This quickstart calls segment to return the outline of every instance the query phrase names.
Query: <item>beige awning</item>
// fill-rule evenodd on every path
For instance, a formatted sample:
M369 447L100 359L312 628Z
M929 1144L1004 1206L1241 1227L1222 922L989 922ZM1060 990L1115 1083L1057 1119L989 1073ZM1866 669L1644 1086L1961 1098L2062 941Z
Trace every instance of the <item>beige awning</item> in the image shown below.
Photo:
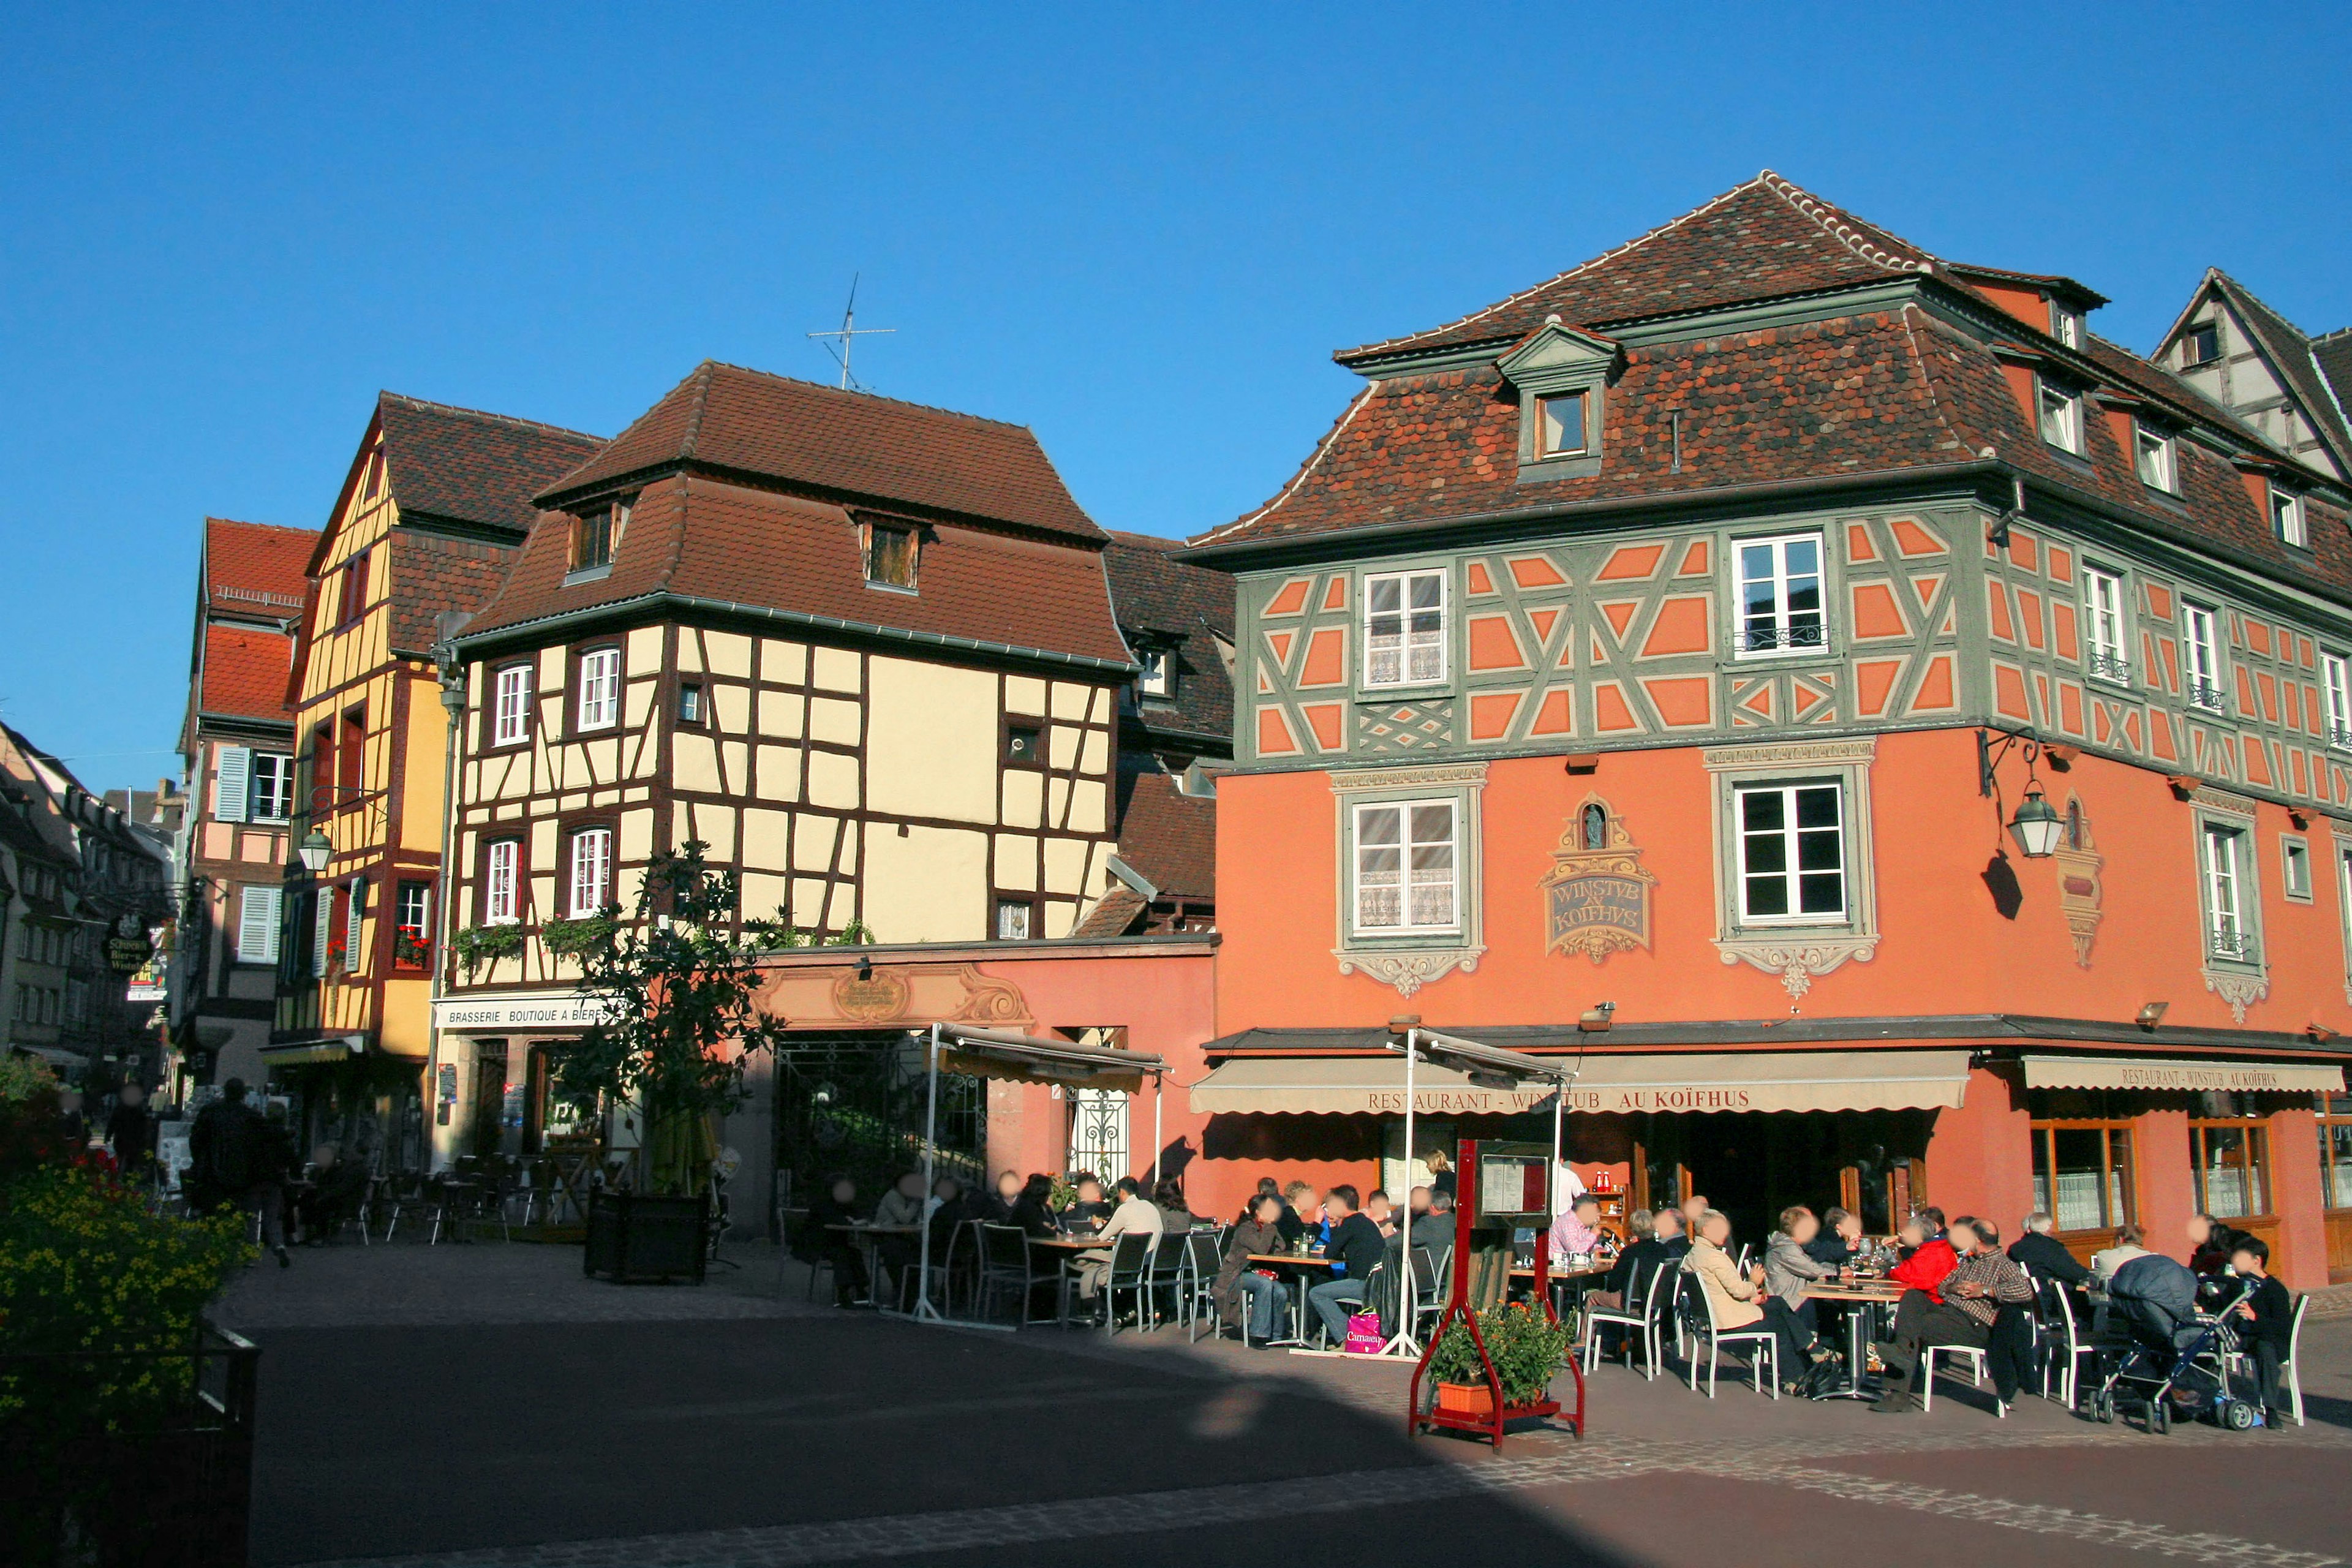
M953 1025L941 1026L940 1070L992 1079L1139 1092L1144 1076L1165 1073L1165 1059L1156 1055L1096 1047L996 1030Z
M1641 1111L1855 1110L1960 1106L1969 1068L1968 1051L1794 1052L1586 1057L1569 1093L1568 1109L1587 1113ZM1226 1061L1192 1088L1190 1102L1194 1112L1404 1113L1404 1063L1396 1058L1249 1058ZM1414 1071L1415 1114L1463 1116L1517 1113L1550 1102L1550 1086L1528 1082L1512 1089L1480 1086L1462 1073L1423 1064Z
M2342 1065L2293 1064L2217 1059L2147 1058L2094 1056L2028 1056L2021 1058L2026 1085L2034 1089L2096 1089L2342 1094L2347 1087Z

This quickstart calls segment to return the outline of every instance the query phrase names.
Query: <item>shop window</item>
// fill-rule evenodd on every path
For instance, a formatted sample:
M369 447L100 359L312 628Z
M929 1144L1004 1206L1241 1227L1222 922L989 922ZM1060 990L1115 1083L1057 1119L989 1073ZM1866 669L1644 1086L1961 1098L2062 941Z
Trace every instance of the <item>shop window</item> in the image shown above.
M1355 875L1354 925L1359 934L1402 934L1453 931L1458 928L1457 802L1448 800L1370 803L1355 807Z
M2266 1126L2257 1120L2192 1121L2189 1129L2199 1212L2223 1219L2268 1216L2271 1213Z
M2124 1121L2036 1121L2032 1124L2034 1207L2054 1216L2056 1230L2068 1233L2109 1230L2135 1220L2134 1175L2130 1125Z
M2181 646L2187 697L2194 706L2217 713L2223 710L2224 703L2220 668L2220 647L2217 633L2217 612L2205 606L2184 603Z
M2116 573L2087 566L2084 571L2084 616L2087 642L2084 661L2086 674L2128 686L2131 677L2123 578Z
M493 745L519 744L528 737L532 680L532 668L525 662L499 668L495 677Z
M1734 647L1739 656L1794 652L1822 652L1826 647L1821 534L1809 533L1743 542L1737 548L1739 618Z
M1440 683L1446 679L1445 621L1445 574L1441 570L1370 575L1364 580L1365 655L1364 685L1370 689Z
M578 664L577 728L583 731L614 726L619 721L620 651L617 647L600 647L581 654Z
M2324 1206L2332 1211L2352 1211L2352 1096L2336 1096L2329 1098L2327 1112L2318 1119L2318 1138Z

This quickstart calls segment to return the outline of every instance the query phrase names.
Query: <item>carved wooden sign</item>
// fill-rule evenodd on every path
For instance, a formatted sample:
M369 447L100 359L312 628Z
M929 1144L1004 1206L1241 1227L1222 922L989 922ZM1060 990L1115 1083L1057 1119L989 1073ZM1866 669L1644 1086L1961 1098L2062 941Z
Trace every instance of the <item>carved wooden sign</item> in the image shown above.
M760 1000L764 1010L786 1017L796 1030L863 1026L918 1027L936 1021L1015 1027L1033 1022L1028 1003L1013 982L982 973L975 963L877 965L862 979L852 966L774 966Z
M1589 794L1575 810L1553 856L1555 865L1539 882L1547 901L1547 951L1583 954L1598 966L1611 952L1652 948L1652 891L1657 879L1641 866L1642 853L1605 800Z

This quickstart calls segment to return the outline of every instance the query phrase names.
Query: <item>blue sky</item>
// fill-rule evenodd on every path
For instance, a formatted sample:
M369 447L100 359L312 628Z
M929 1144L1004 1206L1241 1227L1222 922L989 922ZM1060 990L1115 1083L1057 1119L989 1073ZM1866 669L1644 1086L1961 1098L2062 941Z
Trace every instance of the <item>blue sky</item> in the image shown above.
M1448 320L1625 240L1769 167L1948 258L2074 275L2115 299L2094 327L2146 350L2209 264L2226 268L2308 331L2352 325L2351 8L1611 6L1468 7L4 7L10 58L0 129L0 712L105 788L175 773L202 516L320 526L380 388L612 434L706 356L823 379L831 363L803 332L835 324L852 273L862 273L861 322L898 330L860 345L859 372L874 390L1033 425L1081 501L1106 526L1179 534L1226 521L1280 485L1350 393L1329 351Z

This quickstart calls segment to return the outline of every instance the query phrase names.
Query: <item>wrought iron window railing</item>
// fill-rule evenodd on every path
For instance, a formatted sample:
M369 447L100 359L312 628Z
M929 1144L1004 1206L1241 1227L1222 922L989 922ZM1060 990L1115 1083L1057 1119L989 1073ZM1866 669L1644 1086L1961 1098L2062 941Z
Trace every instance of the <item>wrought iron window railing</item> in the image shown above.
M2128 658L2120 654L2094 649L2085 655L2084 667L2087 674L2095 678L2127 685L2132 681L2132 669Z
M2193 706L2218 713L2224 710L2224 695L2218 686L2207 682L2191 680L2189 689L2189 700Z
M2237 929L2233 924L2224 923L2209 931L2207 946L2209 955L2214 959L2235 963L2253 963L2258 961L2259 950L2253 933Z
M1815 623L1785 626L1752 626L1741 628L1736 635L1737 647L1741 651L1752 652L1786 649L1820 650L1829 647L1826 625Z
M2338 748L2352 749L2352 727L2339 722L2331 721L2329 725L2329 739L2332 745Z

